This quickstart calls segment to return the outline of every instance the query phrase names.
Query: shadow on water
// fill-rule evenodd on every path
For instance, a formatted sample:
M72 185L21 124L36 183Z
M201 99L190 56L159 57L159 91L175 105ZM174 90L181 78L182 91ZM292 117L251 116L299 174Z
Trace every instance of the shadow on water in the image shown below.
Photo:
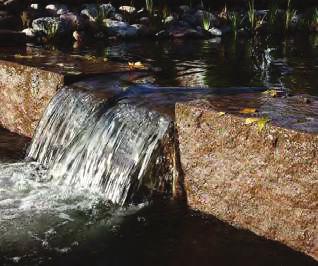
M235 265L280 266L284 265L293 266L305 266L318 265L315 261L304 255L272 241L265 240L249 232L236 229L211 216L207 216L201 213L185 209L176 203L168 202L161 202L146 207L137 212L127 216L123 221L110 229L108 221L109 217L97 219L94 224L84 225L85 229L74 226L69 232L65 233L63 241L66 243L71 241L72 236L77 235L78 238L82 238L80 245L65 253L52 252L44 249L36 255L40 258L37 262L31 258L22 260L24 265L97 265L107 265L111 266L126 265L212 265Z

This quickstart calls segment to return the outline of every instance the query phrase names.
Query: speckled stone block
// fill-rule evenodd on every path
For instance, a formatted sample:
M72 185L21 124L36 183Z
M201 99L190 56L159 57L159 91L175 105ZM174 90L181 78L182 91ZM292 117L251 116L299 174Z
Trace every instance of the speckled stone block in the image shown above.
M220 113L220 109L216 109L212 102L205 101L196 101L187 103L176 104L176 125L179 139L181 164L184 174L184 185L188 203L190 207L215 216L235 226L247 229L267 238L279 241L318 260L318 134L302 132L294 129L287 129L269 122L261 132L256 124L245 124L246 117L230 113ZM273 99L272 102L286 103L286 99ZM281 110L275 110L281 114Z
M9 130L28 137L32 137L33 133L42 114L48 103L55 94L57 90L63 86L64 82L64 76L60 74L44 70L7 61L0 60L0 98L1 102L0 107L0 125Z

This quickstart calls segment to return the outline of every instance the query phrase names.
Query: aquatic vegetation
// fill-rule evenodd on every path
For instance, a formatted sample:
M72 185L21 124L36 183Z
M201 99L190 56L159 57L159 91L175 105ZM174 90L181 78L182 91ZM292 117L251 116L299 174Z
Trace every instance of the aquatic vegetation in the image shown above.
M171 14L171 12L168 6L166 4L162 9L162 18L164 19L170 16Z
M255 30L256 24L256 13L254 0L250 0L248 6L248 11L247 11L249 26L250 26L250 30L253 32Z
M47 37L48 41L53 41L57 39L58 32L59 28L59 24L57 23L52 23L48 25L47 32Z
M202 25L204 29L204 30L208 31L211 28L212 24L212 20L209 12L203 12Z
M315 8L313 13L312 22L312 23L317 24L318 24L318 8Z
M235 34L236 37L240 24L240 18L238 13L233 11L228 14L228 18L232 32Z
M154 12L154 5L153 0L145 0L146 10L147 10L149 14L153 14Z
M278 26L281 25L281 21L279 21L279 9L277 3L273 2L272 2L267 13L266 20L267 18L268 27L271 32L275 32L279 29L281 29L282 28Z
M287 8L285 12L285 30L288 31L290 30L290 28L292 21L293 17L295 17L297 13L297 11L296 10L291 8L291 0L288 0L287 7Z

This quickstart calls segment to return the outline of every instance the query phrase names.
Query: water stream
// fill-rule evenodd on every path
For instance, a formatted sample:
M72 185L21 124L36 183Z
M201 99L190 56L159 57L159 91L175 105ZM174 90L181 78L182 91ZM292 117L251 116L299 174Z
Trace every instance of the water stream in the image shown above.
M177 99L183 101L221 94L223 90L197 89L193 87L233 87L225 93L235 93L240 85L261 89L265 86L276 86L282 90L297 93L300 88L300 76L307 72L307 78L301 91L316 95L317 79L312 78L318 63L313 55L317 54L317 46L306 43L291 47L289 41L285 44L270 43L270 47L259 47L255 55L251 49L252 43L219 43L218 39L203 42L145 43L129 43L107 47L93 53L97 56L107 56L113 60L150 62L157 71L136 80L148 86L134 86L126 90L132 76L125 77L127 84L118 83L119 78L110 81L107 77L93 78L77 84L81 88L65 87L54 97L44 114L30 145L25 160L20 157L15 161L1 159L2 153L12 152L4 149L0 153L0 265L115 265L212 265L313 265L317 265L311 259L278 244L259 238L252 234L229 227L216 219L187 209L170 201L151 203L151 198L158 190L170 193L171 187L164 187L172 182L173 175L167 166L160 170L166 159L161 146L165 138L171 138L172 107ZM21 146L25 143L6 132L0 131L1 149L4 141L11 146L15 143ZM116 82L115 93L99 93ZM180 86L173 89L150 87L150 83L165 86ZM306 55L302 65L298 60L302 55ZM46 63L57 64L53 59ZM190 85L193 89L183 87Z

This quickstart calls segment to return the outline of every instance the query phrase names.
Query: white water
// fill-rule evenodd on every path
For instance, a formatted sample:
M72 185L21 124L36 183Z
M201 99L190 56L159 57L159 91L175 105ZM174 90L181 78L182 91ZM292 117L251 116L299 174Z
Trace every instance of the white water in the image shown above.
M138 210L142 205L129 206L128 208L118 208L108 201L122 205L132 203L141 190L144 191L144 183L160 177L150 175L160 156L158 148L161 140L167 133L170 123L168 119L143 107L130 103L123 98L117 101L112 101L112 105L88 92L64 88L53 99L41 119L28 153L27 160L16 163L0 163L0 254L8 254L6 261L19 262L31 256L41 259L37 253L46 250L61 253L70 252L84 238L90 238L91 232L87 228L91 225L105 226L114 231L124 217ZM68 239L67 236L74 231L74 235ZM151 182L155 186L157 182Z
M54 97L43 116L35 133L27 158L35 160L49 169L47 175L52 184L80 190L85 189L93 193L101 193L104 199L120 205L131 202L138 193L144 182L147 178L160 178L146 176L150 174L148 170L159 155L157 149L160 141L167 132L170 120L156 112L151 111L142 106L131 103L124 97L117 100L112 100L111 104L96 97L91 92L67 88L64 88Z

